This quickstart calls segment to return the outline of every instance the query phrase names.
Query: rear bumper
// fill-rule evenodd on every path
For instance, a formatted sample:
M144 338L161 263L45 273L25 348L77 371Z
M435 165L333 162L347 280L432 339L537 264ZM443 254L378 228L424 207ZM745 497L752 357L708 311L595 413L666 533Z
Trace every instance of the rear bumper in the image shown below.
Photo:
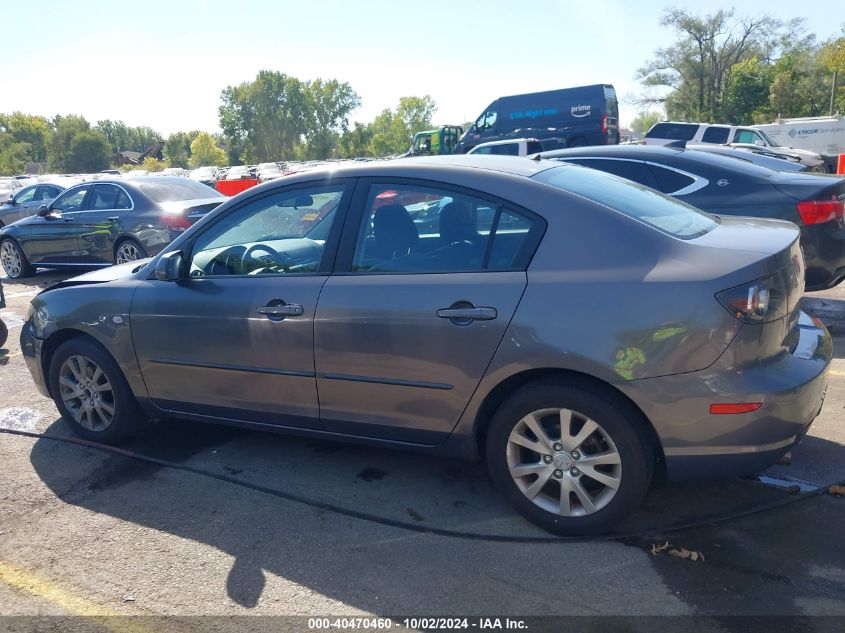
M709 368L698 372L634 381L620 387L641 407L654 426L661 441L669 479L718 478L758 472L774 463L802 438L821 409L828 384L828 370L832 355L832 341L826 329L802 312L798 324L798 340L795 349L768 360L741 366L731 366L729 353ZM761 408L749 413L722 415L709 414L711 403L762 402Z

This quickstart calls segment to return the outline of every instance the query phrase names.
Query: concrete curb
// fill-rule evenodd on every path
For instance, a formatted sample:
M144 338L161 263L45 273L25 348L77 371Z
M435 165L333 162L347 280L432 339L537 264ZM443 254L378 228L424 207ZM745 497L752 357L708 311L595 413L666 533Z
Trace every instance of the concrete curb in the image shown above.
M845 334L845 300L804 296L801 300L801 306L803 310L815 316L824 323L831 333L840 334Z

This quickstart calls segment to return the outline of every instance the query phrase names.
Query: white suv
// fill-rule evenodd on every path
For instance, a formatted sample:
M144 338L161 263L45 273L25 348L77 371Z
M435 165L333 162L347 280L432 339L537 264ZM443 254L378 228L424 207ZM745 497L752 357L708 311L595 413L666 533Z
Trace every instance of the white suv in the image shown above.
M814 171L826 171L824 158L820 154L811 151L780 146L763 131L743 126L716 124L662 121L655 124L645 135L644 144L664 144L681 141L691 144L697 143L727 145L738 149L751 150L755 148L766 148L770 153L783 154L784 158L797 160Z
M523 156L532 155L543 151L542 145L539 140L532 138L521 138L488 142L477 145L468 152L468 154L482 155L485 154L500 155Z

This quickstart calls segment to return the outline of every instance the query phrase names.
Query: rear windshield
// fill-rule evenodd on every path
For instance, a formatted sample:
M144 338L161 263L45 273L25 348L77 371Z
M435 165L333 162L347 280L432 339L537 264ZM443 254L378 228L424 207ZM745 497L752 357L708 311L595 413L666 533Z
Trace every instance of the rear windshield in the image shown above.
M154 202L157 203L219 197L224 197L221 193L201 183L187 179L175 179L171 182L146 182L139 180L138 185L142 192Z
M645 134L646 138L666 139L687 141L692 139L698 129L698 125L692 124L680 124L679 123L657 123Z
M676 199L644 186L597 170L575 166L560 166L533 175L533 179L588 199L647 224L679 239L692 239L710 232L718 223L714 217Z

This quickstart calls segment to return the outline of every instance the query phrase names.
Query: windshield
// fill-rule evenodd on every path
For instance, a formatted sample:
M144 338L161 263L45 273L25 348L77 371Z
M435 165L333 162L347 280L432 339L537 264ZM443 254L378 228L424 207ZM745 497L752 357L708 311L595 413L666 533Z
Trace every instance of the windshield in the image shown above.
M649 188L601 171L577 166L562 166L538 173L531 178L562 190L576 194L640 221L674 237L687 240L701 236L712 230L718 223L714 217L676 199Z
M219 192L201 183L186 179L175 179L167 182L140 182L138 186L144 194L156 203L219 197L224 197Z
M776 147L780 147L780 144L776 142L763 131L758 129L757 132L770 146Z

